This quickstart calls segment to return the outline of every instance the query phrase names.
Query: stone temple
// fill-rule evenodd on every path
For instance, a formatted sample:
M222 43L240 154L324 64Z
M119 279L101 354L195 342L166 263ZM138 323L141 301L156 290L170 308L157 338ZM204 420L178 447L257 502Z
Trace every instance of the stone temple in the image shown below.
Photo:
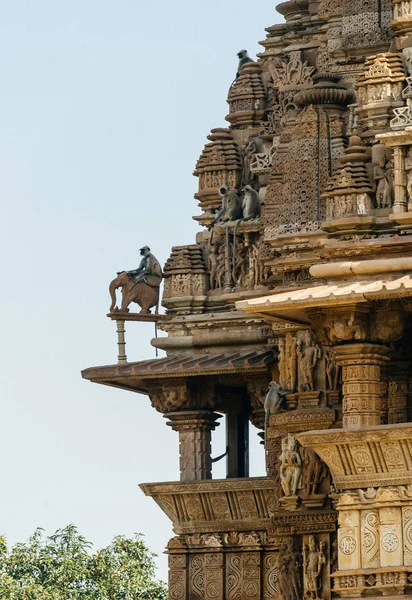
M124 273L114 286L123 288L124 305L108 314L118 325L119 364L85 369L82 376L90 381L144 394L177 434L180 454L180 482L143 484L141 488L172 521L175 535L167 544L169 559L169 597L174 600L325 600L329 599L412 595L412 0L287 0L277 7L285 22L269 27L257 60L240 59L238 76L228 92L227 128L213 129L196 165L199 234L190 246L174 246L164 267L163 314L150 314L160 288L149 285L145 274L138 284ZM151 342L167 356L141 362L127 362L124 341L125 321L153 320L167 336ZM212 480L211 434L220 422L225 422L227 441L227 479ZM260 429L267 476L251 478L248 471L248 421ZM143 313L127 312L127 305L150 288L154 301L142 303Z

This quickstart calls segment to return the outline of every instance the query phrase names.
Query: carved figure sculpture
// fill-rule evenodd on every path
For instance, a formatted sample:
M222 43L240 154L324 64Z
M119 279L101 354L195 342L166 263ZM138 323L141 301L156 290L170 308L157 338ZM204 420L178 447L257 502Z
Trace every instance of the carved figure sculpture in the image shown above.
M257 179L254 173L251 169L252 164L258 151L258 149L254 138L250 137L248 141L244 144L242 154L242 167L241 182L244 186L253 183Z
M261 278L261 265L259 255L259 251L256 245L254 243L250 249L250 267L251 281L251 285L254 285L255 290L258 286Z
M209 229L213 228L215 224L221 221L225 222L228 221L235 221L241 218L241 203L238 195L227 187L225 185L218 191L222 198L222 205L213 222L209 227Z
M367 209L367 198L366 194L359 194L357 197L357 214L362 216L367 215L368 210Z
M407 152L407 154L405 160L405 167L407 182L407 189L408 199L410 203L412 200L412 147L410 147Z
M283 600L293 600L292 596L290 576L289 575L290 568L289 567L289 562L290 560L287 553L287 548L286 544L280 544L277 561L279 584L280 590Z
M282 452L280 458L280 479L283 491L286 497L296 496L297 490L301 481L302 467L301 458L297 448L297 440L290 434L282 440Z
M320 595L322 584L322 580L321 575L323 567L326 563L325 542L317 543L315 536L311 535L309 538L309 543L304 548L304 597L308 600L321 600Z
M302 482L303 494L305 497L315 495L318 487L321 482L327 475L327 469L325 464L320 459L313 449L309 448L305 448L304 452L303 463L304 467L303 469Z
M128 307L132 302L136 302L141 308L141 314L150 314L150 309L158 305L159 297L159 287L153 287L143 282L136 283L130 278L126 272L123 272L111 282L109 290L112 299L112 303L110 308L110 312L118 311L125 312L129 311ZM122 301L120 309L116 306L116 291L118 288L122 288Z
M332 552L330 564L330 572L333 573L337 571L338 569L338 554L339 556L338 544L337 540L334 540L332 544Z
M149 314L152 307L157 306L159 299L159 289L163 275L161 267L159 262L151 252L149 247L146 246L140 249L140 254L142 258L138 269L126 272L119 272L117 277L110 284L109 290L112 300L110 312L120 310L116 305L116 290L121 287L122 289L122 302L120 311L128 312L128 307L132 302L136 302L141 308L141 314Z
M325 367L327 382L328 390L334 390L338 389L338 384L340 372L340 367L336 364L335 359L333 352L330 348L325 347Z
M245 279L247 270L248 262L248 254L247 249L244 243L240 242L235 250L234 261L234 279L236 286L243 286L245 283Z
M242 204L242 208L243 216L242 221L256 220L260 219L261 215L261 211L262 203L258 192L251 187L250 185L246 185L242 190L244 194Z
M278 361L279 359L279 367L280 379L279 381L281 388L286 388L288 384L287 374L286 357L286 340L284 337L280 337L278 343L279 356Z
M288 568L288 572L289 578L292 594L292 600L299 600L302 596L301 571L302 563L302 558L301 553L295 551L293 546L294 544L294 540L292 537L288 539L287 546Z
M297 343L297 352L299 359L299 365L301 377L301 391L312 391L315 389L316 369L317 363L321 355L321 350L314 342L313 333L307 329L303 340L299 339Z
M237 55L239 59L238 67L236 75L236 79L238 78L244 67L247 63L254 62L248 55L248 54L247 50L243 49L239 51Z
M404 62L407 73L410 76L412 76L412 47L408 47L403 49L402 53L403 53Z
M224 281L226 267L225 266L226 261L225 254L225 249L223 245L221 245L218 252L217 261L217 288L222 290Z
M374 169L374 179L376 182L376 200L377 208L384 208L392 206L392 177L390 161L387 164L385 158L382 158Z
M288 333L286 337L286 376L287 374L286 387L289 389L294 391L296 389L297 367L297 342L296 338L292 333Z
M290 538L287 544L280 544L277 562L280 592L284 600L300 600L302 596L301 591L301 558L298 552L295 552L293 548L293 538Z
M217 280L218 258L218 246L220 246L216 243L210 247L208 259L209 277L210 285L210 289L213 290L217 287Z

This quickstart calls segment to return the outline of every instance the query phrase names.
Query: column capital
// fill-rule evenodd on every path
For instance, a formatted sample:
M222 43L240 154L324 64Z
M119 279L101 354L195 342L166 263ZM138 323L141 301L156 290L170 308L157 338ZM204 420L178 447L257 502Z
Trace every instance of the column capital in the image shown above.
M179 411L187 412L191 410L197 411L202 410L209 411L215 409L215 389L213 383L209 382L205 382L200 385L192 384L188 379L182 378L178 378L170 380L159 381L149 386L148 392L152 405L157 411L166 415Z
M342 366L365 365L373 364L378 366L382 366L387 363L390 359L391 350L385 346L369 343L350 344L340 345L334 347L335 358L336 362Z
M211 410L183 410L181 411L171 412L164 415L164 418L169 419L167 423L173 430L179 432L192 430L201 431L212 431L221 424L217 422L223 416Z
M310 319L312 328L318 341L326 346L333 346L339 344L354 342L362 342L367 340L369 331L368 323L368 319L370 308L369 304L360 303L336 307L331 307L313 308L308 311L308 315Z

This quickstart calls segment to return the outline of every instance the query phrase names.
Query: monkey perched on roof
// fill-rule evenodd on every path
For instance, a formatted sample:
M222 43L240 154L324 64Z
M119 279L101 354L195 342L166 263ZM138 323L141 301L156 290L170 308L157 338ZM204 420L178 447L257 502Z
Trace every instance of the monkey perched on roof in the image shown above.
M214 220L210 226L209 225L209 230L213 228L215 224L221 221L225 222L230 221L235 221L242 217L242 211L241 202L237 194L229 189L226 185L220 188L219 193L222 198L222 205Z
M242 71L244 67L247 63L254 62L248 55L248 54L247 50L243 49L243 50L239 51L237 55L239 58L238 68L236 76L236 80L238 78Z

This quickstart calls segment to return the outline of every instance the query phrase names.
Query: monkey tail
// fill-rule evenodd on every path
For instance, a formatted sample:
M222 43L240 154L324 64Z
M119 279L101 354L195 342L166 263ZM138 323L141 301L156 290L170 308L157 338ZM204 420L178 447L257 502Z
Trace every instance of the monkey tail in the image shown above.
M213 242L214 234L214 229L212 229L211 235L209 239L209 250L211 247Z
M267 448L267 433L269 421L269 411L267 408L265 411L265 418L264 443L265 454L266 456Z

